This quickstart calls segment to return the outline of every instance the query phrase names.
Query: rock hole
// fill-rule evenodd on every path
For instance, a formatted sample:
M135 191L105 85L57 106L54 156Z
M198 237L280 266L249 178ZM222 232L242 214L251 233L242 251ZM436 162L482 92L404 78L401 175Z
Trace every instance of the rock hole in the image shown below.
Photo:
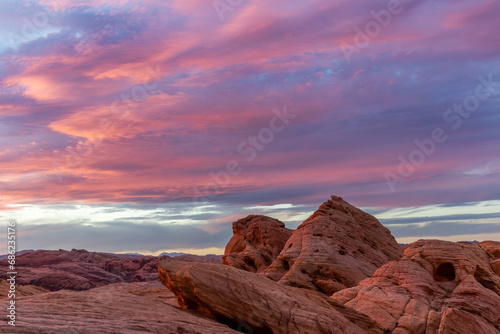
M284 270L288 271L290 269L288 261L283 260L283 266Z
M339 252L340 255L345 255L346 253L344 250L340 249Z
M290 248L291 248L293 244L292 243L287 247Z
M452 264L450 263L442 263L437 269L434 275L434 279L437 281L442 281L440 282L449 281L454 281L456 276L455 274L455 270Z
M318 253L320 251L317 249L313 251L316 253Z
M245 257L244 260L245 264L247 265L254 270L257 271L257 267L253 259L249 258L250 257Z

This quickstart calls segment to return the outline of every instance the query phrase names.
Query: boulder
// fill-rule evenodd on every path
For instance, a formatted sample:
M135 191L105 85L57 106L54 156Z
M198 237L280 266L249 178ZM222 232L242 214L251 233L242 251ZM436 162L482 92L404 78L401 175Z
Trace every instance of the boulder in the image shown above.
M270 333L348 333L354 334L369 333L383 333L382 329L370 318L342 305L321 293L281 285L260 275L241 270L225 265L180 262L171 260L160 262L159 269L160 281L176 295L180 306L189 309L212 316L238 330L243 332Z
M232 266L247 271L260 273L269 267L282 250L286 242L292 233L292 230L285 228L285 224L276 219L264 216L256 215L250 215L233 223L233 236L230 240L225 249L224 256L222 257L224 264Z
M332 196L331 200L322 204L318 210L294 231L277 258L265 272L265 276L282 284L314 290L330 295L347 287L352 287L362 280L372 276L376 269L389 261L401 258L402 250L388 229L383 226L376 218L351 205L339 197Z
M392 261L378 269L372 278L360 282L358 286L335 293L332 298L369 316L391 333L437 333L441 334L456 333L500 333L500 278L492 267L492 260L489 252L485 250L500 246L500 242L488 245L482 244L456 243L436 240L420 240L405 247L403 259Z

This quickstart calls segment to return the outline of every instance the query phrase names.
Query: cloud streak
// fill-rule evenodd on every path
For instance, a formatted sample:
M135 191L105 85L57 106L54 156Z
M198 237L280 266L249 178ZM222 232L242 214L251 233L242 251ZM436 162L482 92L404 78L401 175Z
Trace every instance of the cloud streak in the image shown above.
M443 126L443 112L473 93L478 77L491 75L500 82L499 42L495 27L500 8L498 1L402 1L404 10L348 62L340 45L353 42L357 27L363 27L378 12L387 8L387 1L333 2L318 0L303 3L280 0L271 2L261 0L243 3L221 21L211 2L201 1L58 1L41 0L25 2L4 1L0 13L0 166L0 210L13 215L21 210L19 205L37 206L41 209L64 203L130 208L171 204L196 209L193 188L202 189L213 181L209 173L224 170L228 162L239 157L238 145L268 126L274 109L286 107L298 117L250 162L210 201L222 211L201 220L207 231L221 231L209 219L227 224L247 207L290 203L307 207L294 215L303 217L332 194L339 194L359 206L389 210L394 208L498 200L500 196L498 160L499 96L491 96L457 131L393 193L387 186L383 173L398 165L398 156L414 150L414 140L425 138L434 128ZM51 18L39 33L12 44L9 36L23 34L23 28L42 12ZM429 235L430 227L397 228L403 237L405 228L413 234ZM432 231L445 224L436 211ZM50 217L46 214L38 224L50 224ZM118 224L105 226L110 232ZM195 243L188 236L185 243Z

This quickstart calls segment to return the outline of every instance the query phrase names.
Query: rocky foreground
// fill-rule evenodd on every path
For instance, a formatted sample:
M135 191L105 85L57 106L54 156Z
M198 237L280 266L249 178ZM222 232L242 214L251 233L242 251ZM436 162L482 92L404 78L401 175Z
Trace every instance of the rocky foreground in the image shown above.
M17 298L17 315L18 319L16 327L7 326L4 322L0 326L0 333L59 333L63 334L142 333L236 333L238 332L211 319L178 307L173 294L158 282L137 282L112 284L86 291L77 291L63 290L55 292L40 293L27 297Z
M500 243L491 241L476 244L447 242L436 240L421 240L401 248L386 228L374 217L354 207L339 197L333 196L294 231L287 229L282 222L269 217L252 215L233 223L233 238L229 241L222 259L192 258L119 259L82 251L31 254L22 278L24 295L19 300L19 324L15 332L0 323L0 332L11 333L315 333L383 333L500 334Z

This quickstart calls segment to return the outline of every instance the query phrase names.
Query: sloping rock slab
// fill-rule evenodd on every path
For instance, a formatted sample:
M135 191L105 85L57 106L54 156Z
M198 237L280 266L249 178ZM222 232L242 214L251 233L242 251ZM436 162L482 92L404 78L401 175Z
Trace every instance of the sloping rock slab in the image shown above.
M194 263L186 263L174 261L164 261L159 264L160 281L166 286L177 296L180 306L211 315L239 330L252 331L256 333L348 333L352 334L371 333L383 333L382 329L371 319L349 308L343 306L322 294L311 291L281 285L260 275L248 272L224 265Z
M161 334L204 334L209 333L236 334L236 331L207 317L179 308L172 293L166 289L158 282L142 282L140 283L126 283L112 284L102 287L86 291L71 291L63 290L56 292L50 292L27 297L23 297L16 300L17 319L15 327L9 326L3 318L0 322L0 333L45 334L61 333L66 334L100 334L105 333L138 334L152 333ZM6 300L0 300L2 308Z

